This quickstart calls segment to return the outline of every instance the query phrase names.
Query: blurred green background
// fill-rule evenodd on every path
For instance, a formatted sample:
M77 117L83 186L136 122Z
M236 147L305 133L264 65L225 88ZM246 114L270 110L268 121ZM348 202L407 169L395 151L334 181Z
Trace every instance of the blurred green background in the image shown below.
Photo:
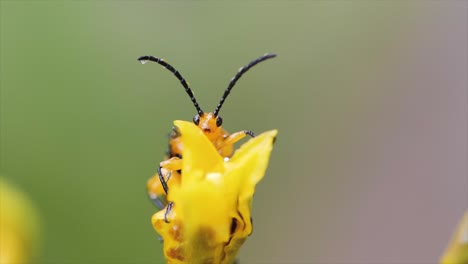
M135 60L142 54L163 57L176 67L190 83L201 106L206 111L214 109L230 79L240 67L266 52L275 52L280 56L256 66L240 80L221 111L225 128L232 133L247 128L258 133L276 127L280 132L267 175L257 189L253 211L256 230L243 247L239 256L242 263L433 263L438 259L468 202L467 158L467 1L257 1L253 2L85 1L0 1L0 18L0 155L1 173L32 198L41 216L42 233L41 253L36 263L163 263L162 247L149 219L156 210L146 198L145 181L154 174L167 146L166 136L175 119L191 120L196 111L175 77L157 64L142 65Z

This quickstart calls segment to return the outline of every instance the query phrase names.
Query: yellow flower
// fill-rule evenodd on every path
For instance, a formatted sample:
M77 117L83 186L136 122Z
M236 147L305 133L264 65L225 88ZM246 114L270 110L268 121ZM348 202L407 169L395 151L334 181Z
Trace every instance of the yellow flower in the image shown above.
M164 253L168 263L189 263L193 264L204 263L233 263L238 251L245 240L252 232L252 223L250 213L255 186L263 177L266 170L273 142L278 131L274 130L262 134L244 144L229 160L221 157L212 144L198 127L189 122L175 120L174 124L180 129L183 146L183 161L182 178L180 184L172 186L168 194L168 200L174 202L174 206L167 215L168 224L164 220L166 209L160 211L151 217L153 225L164 241Z
M440 263L445 264L468 264L468 210L464 215L457 228L453 236L452 240L448 246L442 258L441 259Z

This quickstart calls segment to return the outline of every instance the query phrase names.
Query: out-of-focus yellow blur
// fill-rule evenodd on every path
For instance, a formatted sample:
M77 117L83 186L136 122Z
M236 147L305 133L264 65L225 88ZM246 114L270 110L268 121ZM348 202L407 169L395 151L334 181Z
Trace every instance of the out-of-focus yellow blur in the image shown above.
M33 204L24 192L10 184L2 177L0 177L0 264L27 263L33 263L34 258L37 257L39 242L39 220L37 211Z
M468 264L468 210L462 218L455 231L453 237L448 246L441 260L442 264Z

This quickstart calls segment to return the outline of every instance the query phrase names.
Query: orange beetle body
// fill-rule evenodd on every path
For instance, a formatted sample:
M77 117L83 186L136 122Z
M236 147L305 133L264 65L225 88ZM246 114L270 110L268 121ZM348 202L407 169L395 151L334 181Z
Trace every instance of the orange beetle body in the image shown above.
M204 133L207 137L213 144L221 156L226 157L230 157L233 152L233 144L232 140L233 136L231 135L220 126L217 126L216 123L219 117L215 117L213 113L203 113L201 116L197 115L194 121L198 122L198 126ZM180 141L180 136L176 128L169 136L169 149L167 154L169 158L181 156L182 154L182 144ZM241 131L242 137L246 135ZM232 135L236 135L236 133Z
M255 136L253 132L246 130L230 134L222 128L222 119L218 114L226 98L237 81L245 72L258 63L277 56L274 54L265 54L241 68L232 79L224 93L215 111L207 113L203 112L199 106L188 84L178 71L165 61L161 59L150 56L143 56L137 59L144 64L149 60L158 63L173 73L182 84L193 103L198 113L193 119L193 121L213 144L216 149L222 157L227 158L231 157L234 151L233 145L247 135ZM177 128L173 128L173 131L169 135L169 144L166 159L159 164L158 173L147 181L147 187L148 195L160 210L167 207L166 215L173 205L172 202L167 201L167 193L172 184L179 184L182 176L182 153L183 147L179 133Z

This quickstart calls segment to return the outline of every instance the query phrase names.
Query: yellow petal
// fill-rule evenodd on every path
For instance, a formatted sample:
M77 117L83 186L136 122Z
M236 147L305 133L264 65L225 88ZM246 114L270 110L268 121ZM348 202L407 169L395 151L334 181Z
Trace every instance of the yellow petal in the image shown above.
M263 177L267 168L272 146L277 134L277 130L273 130L264 133L252 139L243 145L238 149L230 160L226 165L229 170L236 172L233 174L241 174L239 175L233 175L232 178L233 181L243 185L242 188L249 188L249 192L253 192L253 188ZM246 192L246 189L242 190Z
M208 171L219 170L222 165L223 161L222 157L218 153L213 145L197 126L190 122L176 120L178 121L174 121L174 125L179 128L183 145L183 171L192 171L197 170Z
M252 233L252 224L250 220L251 216L251 204L256 185L263 177L267 168L273 142L277 134L276 130L266 132L249 141L240 148L226 165L227 169L225 176L227 186L233 186L231 190L236 190L237 202L236 212L242 225L242 230L238 233L239 237L246 237Z

